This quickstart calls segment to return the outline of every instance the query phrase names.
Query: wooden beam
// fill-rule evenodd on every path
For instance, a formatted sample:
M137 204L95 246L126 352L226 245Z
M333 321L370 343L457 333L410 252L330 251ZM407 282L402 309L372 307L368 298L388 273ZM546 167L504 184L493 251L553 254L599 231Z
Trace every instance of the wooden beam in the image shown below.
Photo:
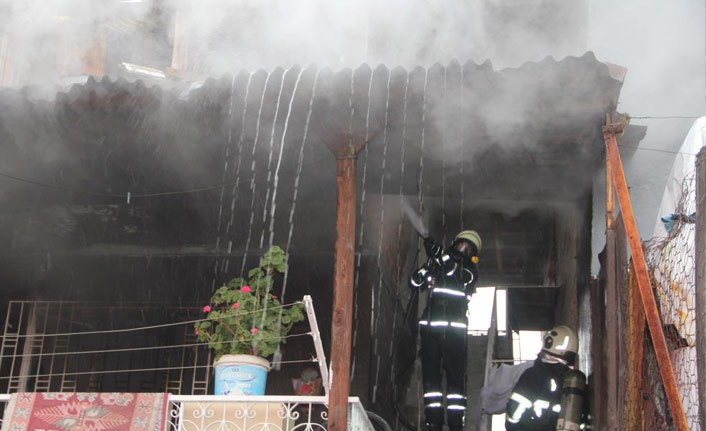
M97 77L101 77L105 75L106 55L106 45L105 36L98 30L94 30L91 36L90 43L86 48L86 50L83 56L83 74Z
M688 431L688 426L684 410L681 401L675 376L655 299L650 285L647 267L638 230L636 224L626 179L617 145L616 134L622 132L622 126L618 124L608 124L603 127L604 140L606 148L606 156L610 161L613 182L618 196L621 212L627 235L641 299L649 329L669 406L675 423L675 428L679 431Z
M329 398L329 431L345 431L347 426L347 404L350 382L351 333L353 301L354 252L355 232L355 178L356 164L354 158L337 159L338 170L337 175L338 198L337 211L337 230L332 327L331 356L332 380L331 390Z
M172 76L182 78L186 77L188 70L189 63L188 52L189 40L187 34L186 22L188 18L187 6L183 3L179 3L176 7L174 18L172 59L171 66L165 71Z
M634 266L631 263L631 268L628 285L628 311L627 334L628 341L627 362L628 379L627 396L627 429L639 431L643 430L642 369L644 350L645 315L640 302L640 295L635 274Z
M324 142L336 157L337 169L337 206L336 221L337 235L335 249L334 291L331 339L331 388L329 396L329 431L347 431L348 399L350 384L351 344L354 276L356 201L356 156L368 143L359 137L329 129L322 129L321 134Z
M605 378L604 380L605 363L603 354L604 340L604 318L605 314L604 297L604 287L601 282L596 278L591 279L591 319L592 323L591 340L591 353L593 361L593 376L592 381L589 387L591 391L592 403L593 429L600 429L603 423L604 417L605 395L604 397Z
M606 370L606 413L604 426L606 430L618 430L618 424L618 337L618 318L617 279L617 267L616 263L617 245L615 226L615 207L613 187L613 177L611 161L606 157L605 167L606 171L606 252L605 261L606 269L605 300L606 344L606 360L605 364ZM605 122L609 123L608 115Z
M12 40L10 31L6 30L0 39L0 86L8 86L11 84L12 44Z
M702 148L697 155L696 172L696 200L697 204L696 213L695 241L696 281L695 291L696 319L696 339L697 373L700 424L702 429L706 426L706 330L704 326L706 322L706 149Z

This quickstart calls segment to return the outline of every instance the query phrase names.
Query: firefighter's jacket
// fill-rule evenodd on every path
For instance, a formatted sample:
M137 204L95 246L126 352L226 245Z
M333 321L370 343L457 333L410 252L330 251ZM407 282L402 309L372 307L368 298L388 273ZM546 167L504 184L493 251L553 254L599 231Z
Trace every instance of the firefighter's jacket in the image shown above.
M563 364L546 363L537 358L533 366L524 371L513 390L508 401L506 411L506 431L554 431L561 411L561 399L564 377L569 367Z
M468 301L474 292L478 277L477 266L467 257L456 251L453 247L443 250L438 244L428 243L426 248L428 259L412 276L409 281L411 289L429 289L429 300L420 320L420 325L441 326L467 326L466 314L468 307Z

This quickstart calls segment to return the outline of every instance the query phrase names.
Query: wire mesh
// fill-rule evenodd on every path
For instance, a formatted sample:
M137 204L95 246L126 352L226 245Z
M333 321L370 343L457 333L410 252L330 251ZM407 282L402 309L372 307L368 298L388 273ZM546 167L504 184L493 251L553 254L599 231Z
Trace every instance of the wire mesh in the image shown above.
M671 357L682 403L690 430L700 430L698 411L696 348L695 277L695 224L696 198L695 175L684 178L680 202L672 215L664 215L670 228L667 238L656 238L646 243L646 257L651 279ZM660 372L649 337L645 337L642 379L642 407L643 429L660 430L674 429L661 381Z

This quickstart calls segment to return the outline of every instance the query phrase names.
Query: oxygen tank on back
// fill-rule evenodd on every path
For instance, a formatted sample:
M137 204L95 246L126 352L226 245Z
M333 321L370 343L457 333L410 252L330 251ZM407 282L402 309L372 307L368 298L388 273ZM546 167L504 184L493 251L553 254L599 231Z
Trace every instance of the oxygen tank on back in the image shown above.
M564 378L562 392L560 413L556 429L558 431L577 431L581 429L582 417L586 384L586 379L584 374L578 370L571 369L566 374Z

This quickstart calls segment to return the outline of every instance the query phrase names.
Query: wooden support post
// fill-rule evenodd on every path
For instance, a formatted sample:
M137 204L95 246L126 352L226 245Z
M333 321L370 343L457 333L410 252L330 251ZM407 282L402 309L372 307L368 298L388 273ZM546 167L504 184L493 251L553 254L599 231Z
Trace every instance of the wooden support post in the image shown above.
M606 326L606 394L606 419L603 425L606 430L617 430L618 426L618 344L618 326L617 269L616 261L617 249L617 244L615 228L615 207L613 187L612 168L610 160L606 158L606 253L605 257L606 273L605 298L606 302L605 318ZM606 117L607 123L610 118Z
M644 429L643 425L642 374L642 367L644 352L644 342L645 316L640 301L640 295L635 274L634 266L631 263L631 268L628 286L628 315L627 330L628 344L627 367L628 375L627 406L628 410L627 415L627 429L631 430L640 431Z
M188 14L187 5L183 2L176 2L173 26L173 40L172 59L171 66L166 71L169 75L180 78L186 77L188 73L189 60L188 55L189 39L188 39L186 23L188 19Z
M606 149L606 156L610 161L613 181L618 197L621 213L628 239L641 299L649 329L669 406L674 420L676 431L687 431L688 427L684 410L682 405L668 348L661 324L658 308L650 285L647 267L638 230L636 224L626 179L617 145L616 134L622 132L622 124L609 124L603 127L603 132Z
M604 380L605 362L603 354L605 310L604 301L604 287L596 277L591 280L591 317L592 322L591 339L591 353L593 361L593 380L589 385L592 395L592 405L593 429L601 429L604 419L605 395L604 397L605 378Z
M12 76L11 62L13 53L12 50L12 42L10 30L6 30L4 34L0 38L0 86L9 86L11 83L11 74Z
M106 44L105 35L97 30L92 34L90 41L90 45L87 47L83 57L83 68L82 73L86 75L91 75L99 78L105 75L106 55Z
M353 146L353 137L345 135L333 139L326 143L334 153L337 160L337 213L336 217L337 235L335 250L334 294L332 322L331 361L332 379L329 400L328 431L347 431L347 413L350 382L351 343L353 299L356 191L355 179L357 154L364 147L365 141Z
M695 242L695 258L696 266L695 270L696 280L695 292L696 318L696 340L697 374L699 406L699 417L702 430L706 427L706 326L706 280L706 148L702 148L697 155L696 170L696 200L697 204L696 213Z

